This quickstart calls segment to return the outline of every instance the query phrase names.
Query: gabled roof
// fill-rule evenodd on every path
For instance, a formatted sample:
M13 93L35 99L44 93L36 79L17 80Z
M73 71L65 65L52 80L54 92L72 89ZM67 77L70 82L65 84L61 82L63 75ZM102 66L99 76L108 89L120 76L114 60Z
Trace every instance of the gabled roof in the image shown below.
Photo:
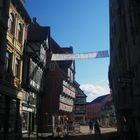
M40 42L41 43L45 40L47 40L45 39L49 36L50 32L50 27L46 26L42 26L36 25L32 23L33 24L30 24L28 28L28 32L27 41L34 42Z
M64 54L67 53L73 53L73 51L72 47L62 48L61 48L55 40L51 37L51 49L52 53ZM61 69L64 69L62 70L66 69L71 66L72 62L73 61L58 61L57 63Z
M112 100L107 102L103 105L106 106L110 106L114 103L113 102Z
M87 96L80 88L80 92L76 93L76 97L87 97Z
M105 95L98 97L94 100L87 104L95 104L103 102L106 98L108 96L110 96L110 94L106 94L108 95Z
M75 80L74 79L74 84L76 87L80 87L80 84Z
M60 47L60 46L51 36L51 47L52 53L57 53L61 54L62 52L62 54L69 53L73 53L73 51L72 47L62 47L64 48Z
M64 53L64 52L57 42L51 37L51 49L52 53Z
M74 81L74 85L77 91L76 94L77 97L87 97L87 96L84 92L80 87L80 85L75 79Z
M73 53L73 48L71 47L64 47L66 48L62 48L65 53Z

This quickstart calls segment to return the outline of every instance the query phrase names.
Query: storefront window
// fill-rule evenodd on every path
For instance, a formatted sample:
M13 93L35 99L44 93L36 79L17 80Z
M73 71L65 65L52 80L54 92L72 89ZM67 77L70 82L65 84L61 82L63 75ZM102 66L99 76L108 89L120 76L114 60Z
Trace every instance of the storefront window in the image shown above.
M22 130L23 132L27 132L28 130L28 112L27 111L23 111L22 116Z
M17 132L18 131L19 131L18 117L19 113L18 114L19 105L19 101L15 99L9 97L2 94L0 94L0 135L1 133L3 137L3 134L8 133L6 134L10 133L9 134L13 133L12 134Z
M8 131L11 133L15 132L16 130L15 131L16 127L17 115L17 101L13 99L12 99L10 103L10 107L9 116L9 127Z

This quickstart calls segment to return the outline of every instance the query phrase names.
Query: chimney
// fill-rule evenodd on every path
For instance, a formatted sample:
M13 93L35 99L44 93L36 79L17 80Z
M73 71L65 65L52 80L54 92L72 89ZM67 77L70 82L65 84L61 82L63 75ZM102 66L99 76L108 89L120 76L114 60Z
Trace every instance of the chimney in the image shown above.
M37 22L37 18L35 17L33 17L32 22L34 24L38 23Z
M32 25L36 26L40 26L37 21L37 19L38 18L34 17L32 19Z

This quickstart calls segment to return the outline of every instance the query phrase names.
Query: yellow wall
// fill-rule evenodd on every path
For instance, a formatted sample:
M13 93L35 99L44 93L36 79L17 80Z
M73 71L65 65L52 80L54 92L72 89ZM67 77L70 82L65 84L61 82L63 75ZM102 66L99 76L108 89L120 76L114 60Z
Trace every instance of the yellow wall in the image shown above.
M14 16L15 20L15 27L14 34L12 34L9 32L7 32L7 51L9 51L12 55L12 62L11 60L12 66L12 71L14 78L14 84L13 86L17 88L19 91L18 95L17 93L17 98L22 99L22 89L19 87L21 87L22 77L22 68L23 62L22 58L24 45L25 41L24 42L25 38L25 32L27 25L27 24L24 19L23 16L22 18L20 12L19 14L16 8L12 3L10 3L9 16L11 12ZM19 23L21 23L23 28L22 42L20 43L18 40L18 27ZM20 62L19 71L19 78L15 77L15 62L17 58Z

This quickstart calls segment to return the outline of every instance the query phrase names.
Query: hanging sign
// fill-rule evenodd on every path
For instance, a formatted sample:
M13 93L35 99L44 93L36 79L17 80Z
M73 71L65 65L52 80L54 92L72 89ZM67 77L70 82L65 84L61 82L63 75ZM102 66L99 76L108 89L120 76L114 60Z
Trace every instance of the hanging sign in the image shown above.
M70 54L52 54L52 56L51 60L54 61L59 61L74 60L83 59L96 58L100 58L109 57L108 51L106 49L105 51L101 51L88 53L84 53Z

